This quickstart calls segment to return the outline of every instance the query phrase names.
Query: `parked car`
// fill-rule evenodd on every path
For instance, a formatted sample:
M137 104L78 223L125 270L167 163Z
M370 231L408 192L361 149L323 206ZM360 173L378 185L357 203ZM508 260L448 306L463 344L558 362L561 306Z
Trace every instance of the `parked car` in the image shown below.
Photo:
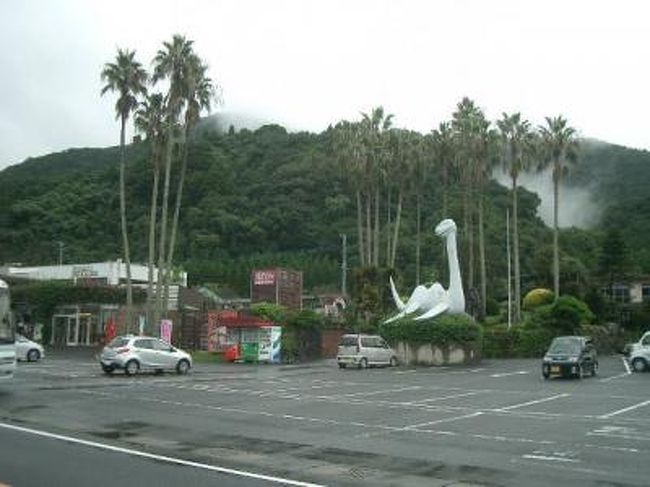
M561 337L556 337L552 342L543 359L542 366L542 376L547 379L552 376L565 376L583 378L587 373L595 377L598 367L598 363L597 352L590 338L582 336L563 336Z
M33 362L44 358L45 354L43 346L38 343L31 340L20 334L16 334L15 346L16 348L16 356L17 360Z
M646 332L638 342L627 345L624 351L628 362L635 372L642 372L648 370L650 367L650 332Z
M392 367L397 366L398 360L395 353L380 335L351 334L342 336L338 346L337 363L340 368L345 368L349 365L355 366L359 368L366 368L370 366L384 365L388 365Z
M103 372L110 375L117 369L124 370L126 375L133 375L142 370L148 370L159 372L166 370L174 370L180 374L185 374L192 368L192 359L189 354L157 338L144 336L128 336L116 336L110 343L103 348L99 358Z

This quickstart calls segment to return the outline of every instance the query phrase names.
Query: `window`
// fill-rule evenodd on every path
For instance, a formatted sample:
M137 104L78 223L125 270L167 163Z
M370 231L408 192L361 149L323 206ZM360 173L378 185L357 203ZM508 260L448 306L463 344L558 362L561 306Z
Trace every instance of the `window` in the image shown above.
M339 346L356 346L357 344L357 336L343 336L340 341Z
M129 339L124 337L115 337L108 345L108 347L113 348L119 348L128 345L129 341Z
M152 340L150 339L138 339L140 340L135 340L134 345L136 348L145 349L154 349L154 344Z
M650 285L646 284L642 284L642 302L646 303L650 303Z
M154 343L154 348L159 351L163 351L168 352L170 351L171 345L161 340L156 340Z
M607 286L603 288L603 293L613 301L620 303L630 303L630 288L626 285L619 284L615 284L611 286Z

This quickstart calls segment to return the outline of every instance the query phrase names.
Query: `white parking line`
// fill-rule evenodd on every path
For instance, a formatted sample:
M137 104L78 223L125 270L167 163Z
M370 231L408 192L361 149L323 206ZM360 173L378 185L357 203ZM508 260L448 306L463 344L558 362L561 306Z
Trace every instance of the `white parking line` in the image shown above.
M480 416L484 413L480 411L469 414L455 417L441 419L407 426L402 429L403 431L416 430L423 427L434 425L442 423L452 422L464 419L466 419Z
M564 393L553 396L537 400L530 401L509 406L495 409L495 411L507 411L531 405L538 404L570 396L570 394Z
M426 404L432 402L441 401L445 400L471 396L479 394L484 391L473 391L475 392L460 393L446 396L442 396L430 398L407 402L401 404L408 405L413 405Z
M632 372L630 369L629 365L625 357L622 357L622 361L625 368L627 372L627 374L631 374Z
M600 419L607 419L633 410L647 405L650 404L650 400L649 400L642 402L622 409L603 415L599 416Z
M626 377L632 374L628 371L620 374L602 379L598 382L608 382L622 377Z
M530 459L548 461L562 462L569 463L579 463L580 461L575 459L560 457L537 455L526 454L521 457L525 459Z
M498 373L490 375L491 378L497 378L515 375L522 375L529 374L529 371L515 371L517 372L499 373Z
M240 470L233 469L200 463L167 456L153 454L140 451L76 438L8 424L4 423L0 423L0 428L12 430L47 438L90 447L159 461L179 465L243 477L299 487L323 487L322 485L313 483L292 480L286 478L276 477Z

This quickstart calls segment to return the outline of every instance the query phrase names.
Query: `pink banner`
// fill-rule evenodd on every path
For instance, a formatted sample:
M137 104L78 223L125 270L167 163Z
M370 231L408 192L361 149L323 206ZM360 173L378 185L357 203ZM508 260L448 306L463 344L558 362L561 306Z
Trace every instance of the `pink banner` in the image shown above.
M160 325L160 338L171 345L172 333L172 320L161 320Z

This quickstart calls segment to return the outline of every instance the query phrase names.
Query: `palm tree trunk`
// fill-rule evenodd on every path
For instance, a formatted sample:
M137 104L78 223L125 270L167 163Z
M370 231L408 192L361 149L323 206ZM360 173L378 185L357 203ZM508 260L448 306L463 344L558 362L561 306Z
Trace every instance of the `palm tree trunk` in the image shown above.
M183 147L183 153L180 173L176 195L175 206L169 243L169 247L167 256L166 271L167 273L165 281L164 302L166 305L169 301L169 274L172 268L175 245L176 236L178 224L185 178L187 166L188 150L188 129L186 128Z
M484 215L483 194L479 195L478 208L478 221L479 243L479 254L480 276L481 301L480 314L481 320L487 315L487 280L486 265L485 246L484 223Z
M158 276L156 288L156 323L167 311L163 306L163 282L166 276L165 265L166 260L165 257L168 209L170 178L173 149L173 129L170 125L168 129L165 159L165 174L163 190L163 197L161 213L161 222L158 251L159 251L158 260Z
M403 200L403 192L401 188L400 188L398 196L397 208L393 240L392 248L392 252L390 260L390 267L394 269L396 257L396 251L401 221L402 206Z
M129 333L131 325L133 300L132 293L132 284L130 260L130 253L127 229L125 194L125 171L126 157L125 134L126 117L122 116L121 119L120 145L120 208L121 224L123 247L126 271L127 286L126 305L126 316L125 320L126 332Z
M358 242L360 263L360 265L364 268L366 260L365 259L363 231L362 204L361 193L358 188L356 192L357 216Z
M371 223L371 196L369 191L366 197L366 234L367 242L366 240L367 248L367 264L368 266L372 265L372 236L373 238Z
M420 284L421 248L421 194L419 190L416 196L416 263L416 277L415 281L416 286Z
M374 230L375 234L374 239L374 248L373 263L375 267L379 267L379 245L380 227L379 210L380 196L379 185L377 184L375 191L375 197L374 220Z
M514 290L514 322L518 324L521 320L521 281L520 268L519 245L518 218L518 192L517 177L512 177L513 211L513 244Z
M151 332L153 329L155 314L155 301L153 283L153 273L155 258L155 236L157 209L157 204L159 188L160 170L160 162L158 156L159 146L158 148L156 142L152 141L153 147L153 158L154 174L153 185L151 197L151 203L149 227L148 262L148 277L147 300L148 305L147 310L147 322Z
M443 167L443 188L442 197L443 195L442 208L443 213L441 219L449 218L448 217L448 170L445 164Z
M387 203L386 207L387 209L387 220L385 230L386 236L386 267L390 267L391 245L391 202L392 192L390 187L388 188Z
M553 177L554 187L554 222L553 245L553 261L554 283L554 292L556 300L559 296L560 290L559 249L558 228L559 189L559 182L560 176L559 161L556 161L555 164Z

